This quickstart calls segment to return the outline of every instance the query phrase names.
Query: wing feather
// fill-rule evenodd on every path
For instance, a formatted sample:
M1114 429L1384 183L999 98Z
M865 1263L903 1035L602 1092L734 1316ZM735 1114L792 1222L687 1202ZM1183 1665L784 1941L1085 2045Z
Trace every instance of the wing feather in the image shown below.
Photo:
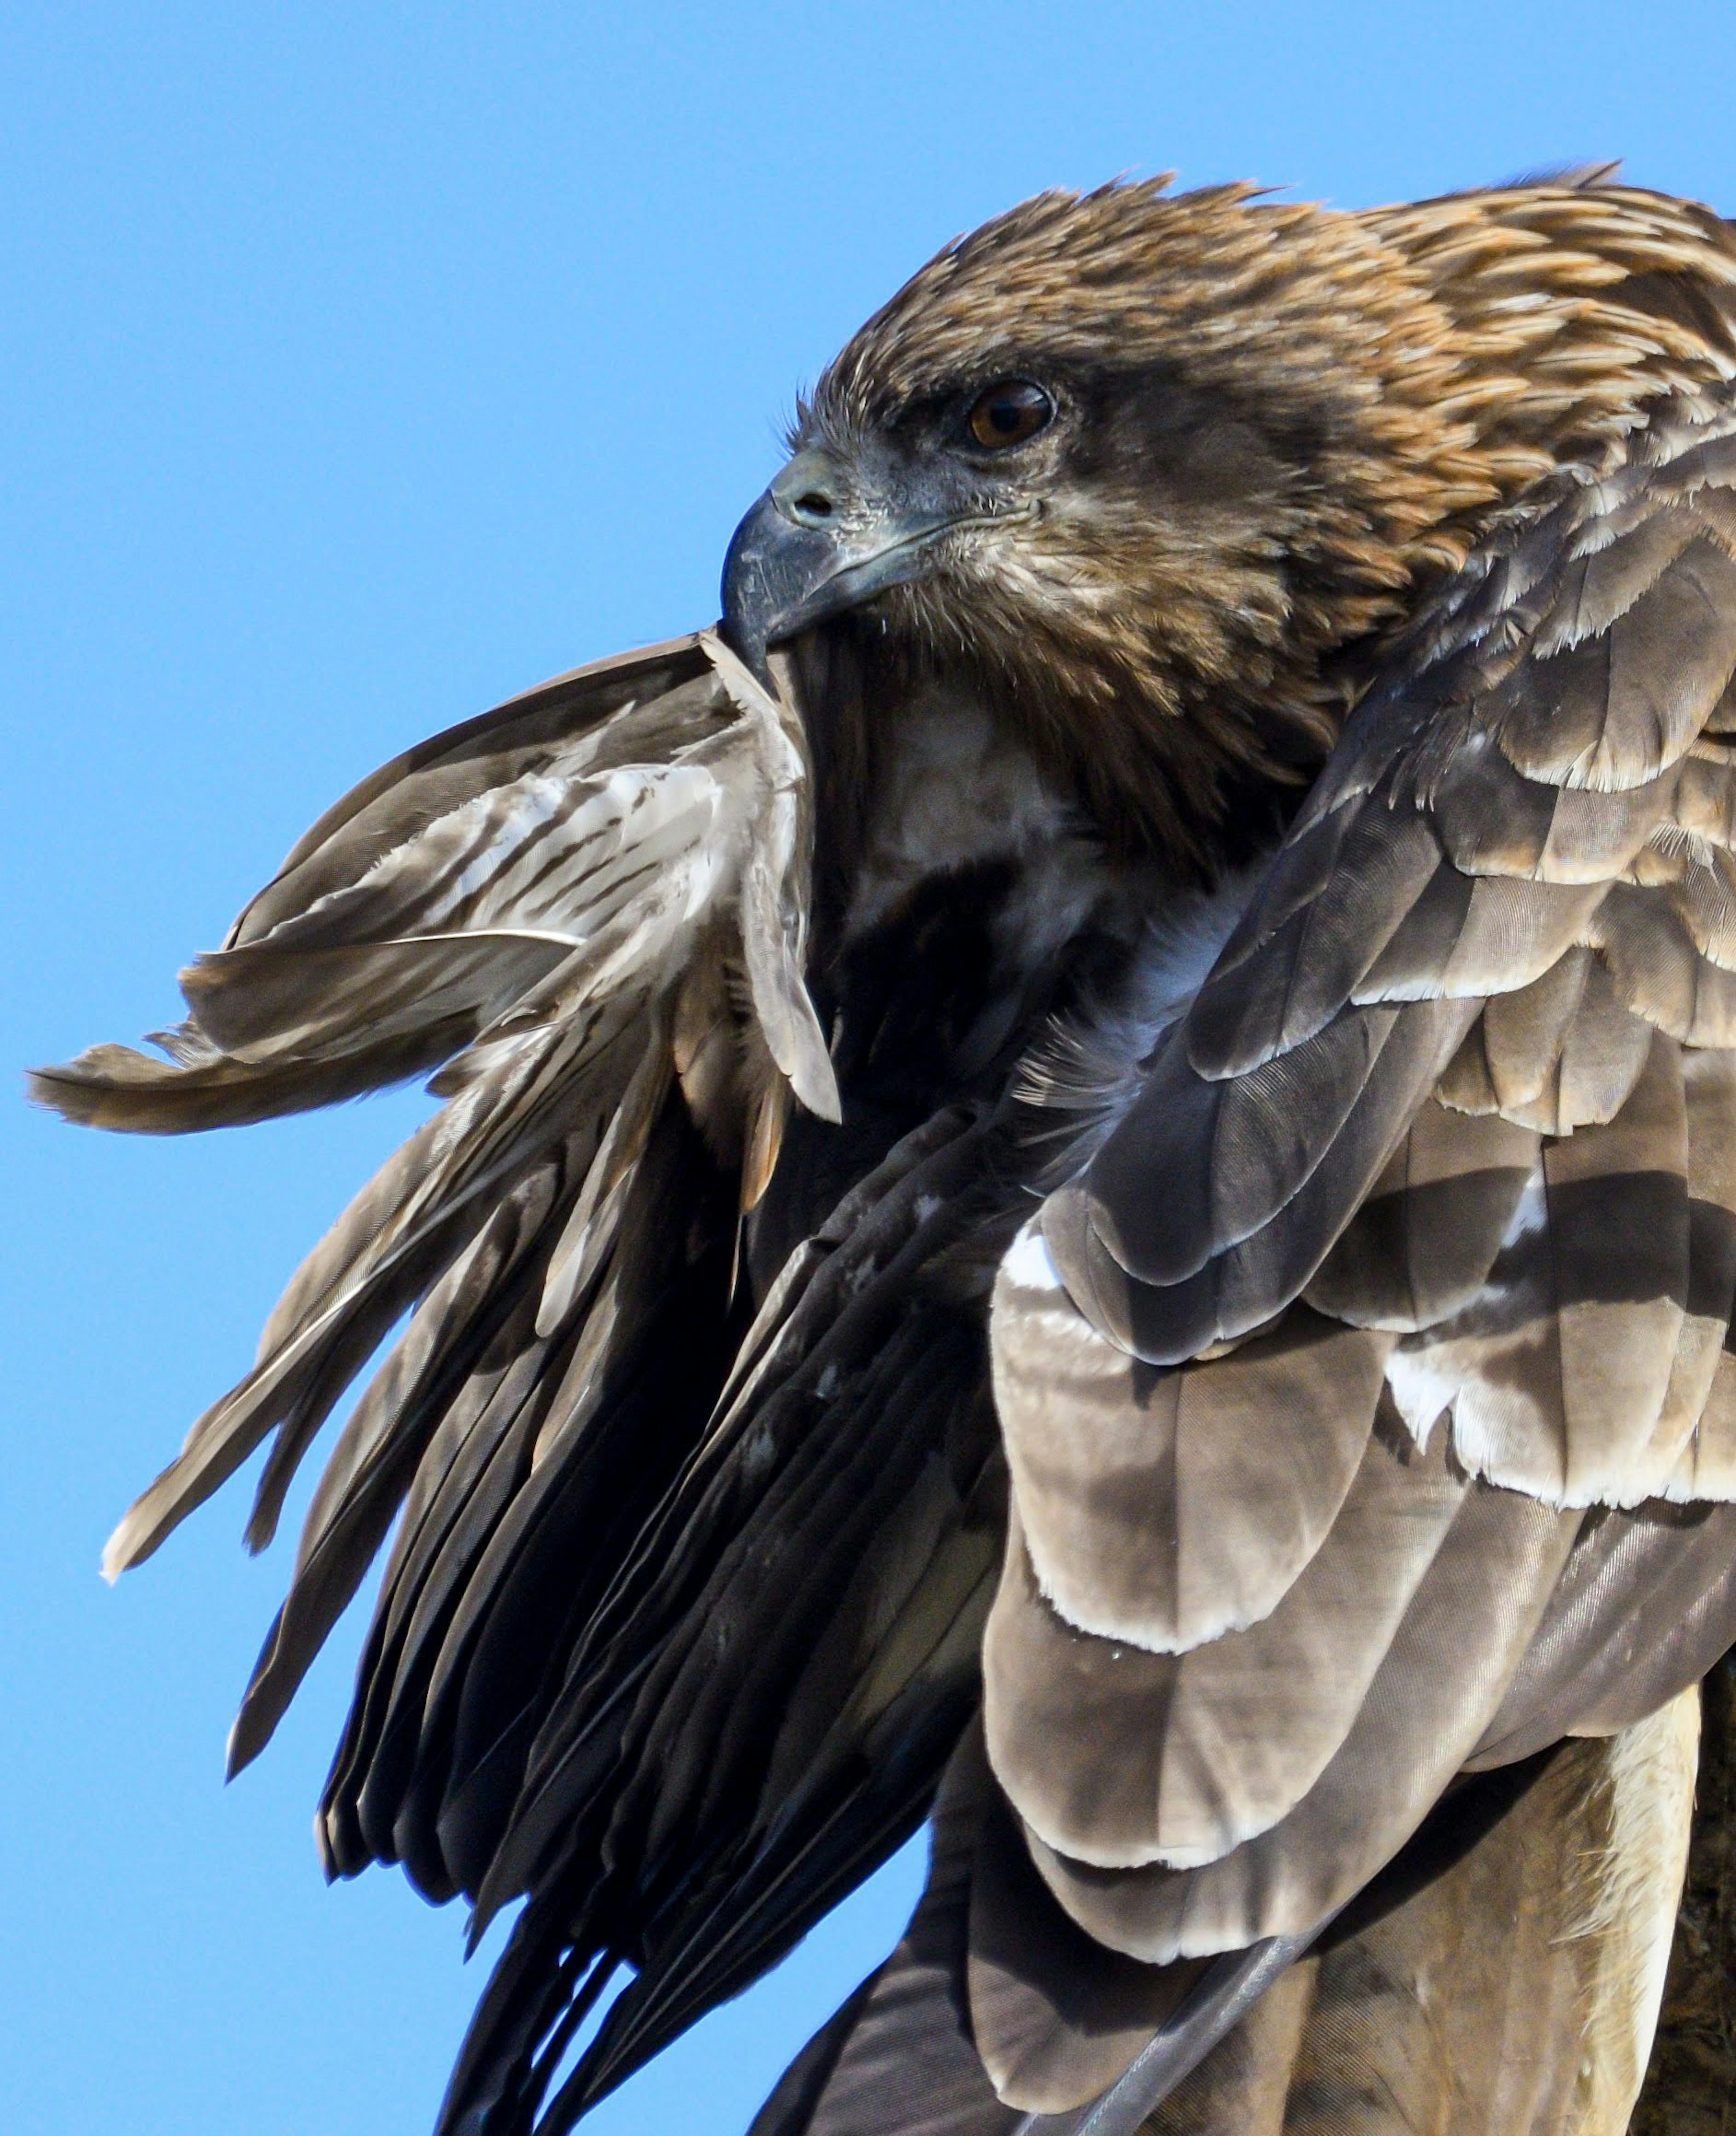
M985 1648L985 1720L997 1776L1028 1825L1052 1849L1103 1868L1134 1867L1157 1861L1180 1869L1215 1860L1285 1818L1315 1784L1349 1734L1416 1594L1449 1534L1467 1487L1439 1455L1421 1458L1400 1432L1375 1436L1327 1536L1268 1616L1176 1655L1155 1654L1069 1626L1040 1593L1016 1524Z
M481 1883L479 1920L521 1891L531 1893L514 1964L559 1971L570 1949L609 1948L615 1913L636 1925L624 1955L638 1971L540 2124L562 2129L706 2007L744 1984L918 1822L977 1697L978 1645L998 1566L1005 1488L987 1404L982 1305L1005 1238L1026 1204L1019 1163L989 1114L956 1108L947 1120L927 1123L824 1225L742 1345L743 1369L704 1440L569 1651ZM455 2129L524 2046L512 2007L486 1999L447 2113Z
M1248 1344L1217 1364L1158 1375L1098 1337L1059 1285L1040 1236L1028 1232L1002 1269L994 1309L998 1410L1026 1536L1043 1591L1071 1625L1161 1653L1184 1651L1267 1616L1321 1545L1349 1493L1371 1431L1389 1339L1302 1316L1274 1337ZM1280 1401L1296 1428L1292 1436L1263 1440L1238 1428L1242 1417L1267 1414Z
M1064 1909L1099 1942L1151 1964L1246 1948L1265 1936L1312 1935L1391 1858L1419 1825L1481 1735L1529 1646L1569 1551L1581 1517L1481 1483L1470 1488L1404 1613L1342 1743L1314 1785L1278 1824L1197 1868L1099 1868L1060 1853L1026 1828L1033 1860Z
M1733 1281L1736 904L1728 707L1736 668L1736 436L1660 433L1616 479L1575 489L1493 542L1375 682L1199 995L1158 1041L1122 1113L1010 1254L997 1288L992 1346L1013 1496L1009 1552L985 1645L987 1746L1052 1899L1088 1938L1149 1969L1314 1934L1399 1857L1467 1767L1520 1770L1574 1731L1618 1741L1678 1701L1736 1635L1724 1507L1666 1502L1723 1493ZM1292 2126L1297 2099L1340 2101L1321 2126L1363 2127L1352 2104L1383 2009L1336 1952L1310 1962L1273 2016L1176 2093L1169 2129ZM1422 2115L1443 2080L1415 1984L1401 1986L1380 2066ZM1402 1930L1349 1926L1341 1948L1380 1949L1407 1984L1444 1920L1423 1899ZM1085 2052L1004 1995L1010 2071L1043 2046L1056 2075ZM1607 1994L1644 2036L1657 1987L1656 1935ZM1224 1599L1180 1638L1176 1594L1205 1567ZM1596 2001L1579 1954L1540 1963L1569 2009ZM1370 1388L1312 1371L1357 1337L1370 1345ZM1556 1841L1575 1817L1554 1783L1527 1799ZM1214 1455L1186 1495L1188 1403ZM1525 1929L1492 1936L1477 1964L1520 1964ZM1257 1608L1237 1585L1229 1537L1258 1562ZM1481 2059L1504 2085L1517 2065L1505 2045ZM1560 1769L1605 1772L1589 1748Z
M1615 2136L1627 2126L1656 2012L1691 1806L1697 1697L1691 1690L1625 1739L1569 1746L1530 1776L1464 1843L1452 1825L1481 1812L1478 1789L1462 1789L1443 1807L1433 1870L1368 1920L1336 1924L1320 1950L1302 1959L1150 2119L1150 2136L1389 2136L1393 2129L1524 2129Z
M1729 1044L1729 900L1714 850L1695 854L1671 812L1690 753L1736 672L1736 569L1713 517L1679 548L1675 518L1654 537L1641 530L1728 482L1703 443L1673 483L1642 466L1628 489L1630 570L1579 568L1611 552L1607 506L1594 489L1569 493L1513 546L1531 562L1503 585L1507 614L1451 612L1365 701L1214 972L1161 1050L1142 1093L1094 1158L1081 1185L1052 1197L1044 1226L1065 1273L1118 1338L1160 1364L1244 1333L1304 1286L1372 1183L1364 1152L1382 1163L1465 1035L1449 1017L1420 1022L1423 1003L1515 996L1571 959L1584 988L1581 949L1596 950L1623 1006L1686 1044ZM1608 1012L1584 1032L1566 1104L1601 1110L1617 1093L1638 1044ZM1521 1075L1511 1018L1483 1026L1472 1098L1531 1083L1520 1109L1541 1102L1546 1071ZM1182 1191L1154 1197L1140 1183L1160 1172ZM1373 1003L1389 1002L1397 1021L1370 1025ZM1515 808L1515 776L1536 799ZM1554 1018L1561 1044L1578 1020Z

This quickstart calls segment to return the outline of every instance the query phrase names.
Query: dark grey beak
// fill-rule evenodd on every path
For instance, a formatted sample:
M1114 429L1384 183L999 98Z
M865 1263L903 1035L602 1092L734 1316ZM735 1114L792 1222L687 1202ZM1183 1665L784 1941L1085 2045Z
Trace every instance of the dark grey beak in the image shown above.
M965 521L954 503L895 508L888 498L866 493L829 452L811 447L792 459L738 526L726 556L722 583L723 635L746 664L762 675L767 648L813 624L919 575L924 552L936 537Z
M831 610L820 598L836 572L841 561L836 527L844 503L835 465L826 454L812 451L796 455L739 522L726 552L722 581L723 635L751 669L764 674L766 649Z

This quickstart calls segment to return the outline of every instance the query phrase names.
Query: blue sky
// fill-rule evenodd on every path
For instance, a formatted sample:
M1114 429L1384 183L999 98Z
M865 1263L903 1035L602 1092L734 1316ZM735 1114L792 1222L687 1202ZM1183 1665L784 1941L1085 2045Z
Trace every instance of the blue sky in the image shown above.
M710 619L728 531L775 466L779 420L845 333L943 240L1034 189L1177 167L1188 183L1244 175L1352 206L1583 159L1624 156L1633 177L1736 209L1736 14L1724 0L1661 4L1141 6L620 7L13 5L0 14L0 644L3 644L5 1057L18 1066L157 1027L175 1013L173 980L325 803L383 756L566 665ZM6 1190L0 1568L0 2100L14 2132L410 2136L427 2128L481 1973L459 1965L462 1923L383 1874L326 1892L308 1824L346 1697L360 1624L347 1624L265 1760L224 1790L223 1735L284 1571L242 1555L235 1489L112 1595L95 1572L110 1522L249 1358L259 1322L299 1252L423 1108L414 1095L197 1143L108 1141L0 1105ZM919 1876L912 1854L822 1929L777 1978L715 2017L599 2112L599 2136L730 2136L798 2043L894 1938Z

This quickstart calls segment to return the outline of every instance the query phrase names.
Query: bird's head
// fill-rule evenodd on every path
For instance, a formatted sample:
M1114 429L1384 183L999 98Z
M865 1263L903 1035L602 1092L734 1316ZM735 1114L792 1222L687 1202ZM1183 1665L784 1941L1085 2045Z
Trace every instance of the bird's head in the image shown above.
M1535 359L1607 335L1611 289L1646 264L1572 248L1588 203L1657 199L1544 187L1361 216L1263 200L1245 186L1172 196L1158 182L1039 197L942 251L851 340L801 410L788 463L736 531L725 571L725 622L744 655L848 616L903 661L969 672L1084 795L1112 834L1208 867L1220 829L1246 798L1317 764L1357 685L1355 653L1404 614L1428 575L1456 566L1491 518L1570 456L1603 450L1656 379L1611 362L1559 366L1547 396L1535 393ZM1535 285L1515 307L1515 264Z

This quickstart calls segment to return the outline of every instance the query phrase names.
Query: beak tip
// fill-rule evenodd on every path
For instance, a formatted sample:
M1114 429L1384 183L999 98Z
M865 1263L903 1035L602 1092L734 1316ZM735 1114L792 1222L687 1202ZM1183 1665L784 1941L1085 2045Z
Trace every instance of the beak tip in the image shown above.
M800 455L741 519L730 541L722 573L720 635L747 667L764 681L768 649L812 624L852 608L924 572L932 536L959 522L955 517L901 514L886 505L858 498L853 522L832 508L822 518L802 512L803 497L790 498L791 473L803 469ZM817 489L820 478L806 473L803 478ZM833 481L827 497L842 493Z
M735 529L725 556L720 590L722 617L719 634L749 668L763 679L769 629L774 620L776 604L769 587L763 555L766 499L761 498Z

